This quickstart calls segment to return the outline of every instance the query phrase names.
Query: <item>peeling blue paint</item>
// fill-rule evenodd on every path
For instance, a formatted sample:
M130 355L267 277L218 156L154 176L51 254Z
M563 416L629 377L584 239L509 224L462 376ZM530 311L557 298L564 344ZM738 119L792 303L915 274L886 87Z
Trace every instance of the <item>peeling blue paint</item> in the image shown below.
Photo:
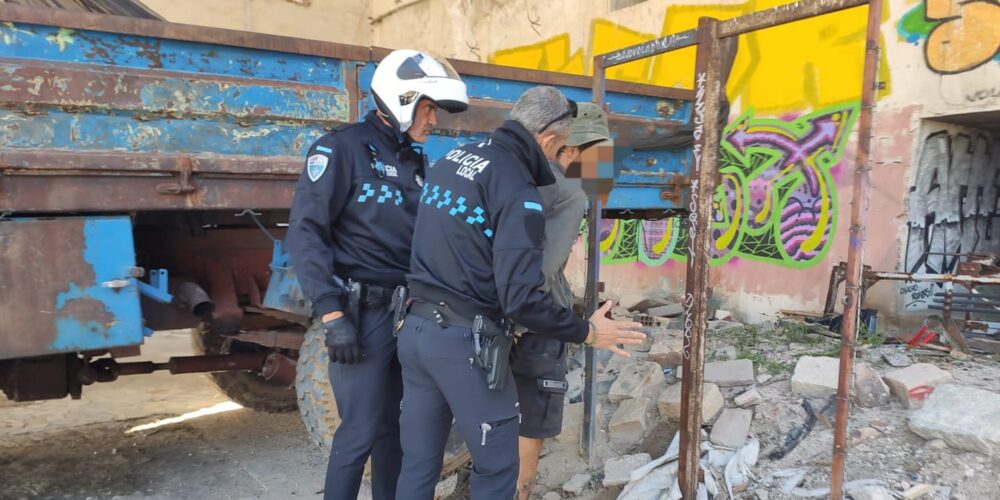
M70 283L68 289L57 296L55 317L56 337L51 347L55 351L66 351L100 349L109 347L140 344L143 338L143 330L138 291L134 284L118 289L106 288L101 285L107 281L126 278L128 269L135 265L131 221L126 217L103 217L87 219L83 227L84 237L83 260L91 266L95 278L94 282L83 288L75 283ZM104 307L102 312L88 306L88 314L72 309L73 302L85 300L90 304L99 303Z
M77 150L108 150L132 152L237 155L278 156L304 156L312 142L326 132L320 128L305 129L300 125L275 123L248 127L222 121L162 119L140 122L127 115L72 114L54 110L43 116L27 116L8 110L0 110L0 148L35 148Z
M60 32L60 28L40 25L18 24L12 27L0 24L0 57L21 58L59 62L88 63L135 68L185 72L290 81L343 88L341 61L319 57L224 46L87 31Z
M265 115L286 120L339 121L346 122L348 118L347 94L339 89L330 91L298 90L257 85L219 84L215 82L194 82L169 78L156 85L145 85L140 92L141 103L145 112L174 111L189 113L218 114L223 113L232 116L244 116Z

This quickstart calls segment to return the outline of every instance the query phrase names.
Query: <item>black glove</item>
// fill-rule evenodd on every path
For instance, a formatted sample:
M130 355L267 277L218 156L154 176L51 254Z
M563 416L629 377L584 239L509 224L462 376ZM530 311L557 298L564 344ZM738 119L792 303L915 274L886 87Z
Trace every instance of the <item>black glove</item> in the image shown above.
M349 364L353 364L361 361L361 351L355 326L346 315L329 321L323 322L322 326L325 332L325 340L328 350L329 357L331 362Z

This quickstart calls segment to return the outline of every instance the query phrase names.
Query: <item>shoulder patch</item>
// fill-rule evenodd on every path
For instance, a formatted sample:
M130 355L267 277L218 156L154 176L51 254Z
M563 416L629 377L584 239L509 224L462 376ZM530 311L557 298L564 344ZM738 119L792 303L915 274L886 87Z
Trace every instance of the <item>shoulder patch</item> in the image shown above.
M331 148L324 146L319 145L315 147L316 151L322 152L323 153L332 154L333 150Z
M543 211L543 206L539 203L531 201L524 201L523 205L525 209L541 212Z
M315 182L324 174L329 162L329 158L326 156L321 154L317 154L309 157L307 161L307 174L312 182Z

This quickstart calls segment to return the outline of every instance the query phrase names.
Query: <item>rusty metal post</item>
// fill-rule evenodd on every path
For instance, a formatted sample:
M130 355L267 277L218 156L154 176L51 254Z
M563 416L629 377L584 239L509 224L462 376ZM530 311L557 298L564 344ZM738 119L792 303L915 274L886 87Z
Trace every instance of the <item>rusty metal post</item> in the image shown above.
M718 116L722 89L722 60L718 32L719 20L704 17L699 20L695 81L693 168L689 210L689 247L686 276L683 374L681 403L679 483L683 498L695 499L699 482L700 442L704 358L709 286L709 269L712 239L711 235L712 199L715 189L720 132Z
M587 193L591 196L587 224L587 274L584 305L586 317L593 315L599 306L600 238L601 212L603 208L598 193ZM589 464L593 457L594 442L596 434L596 402L597 398L596 375L596 358L594 348L589 346L585 348L584 391L584 418L581 436L581 448L584 460ZM604 106L606 83L604 60L602 56L595 56L594 64L593 101L600 106Z
M871 188L870 180L873 115L878 84L879 46L883 0L872 0L869 4L863 79L861 98L861 110L855 172L852 193L851 221L845 289L846 299L842 326L839 375L833 455L831 470L831 499L839 500L843 499L843 487L847 449L847 426L850 410L850 391L853 378L853 360L855 352L855 341L860 315L863 280L863 251Z

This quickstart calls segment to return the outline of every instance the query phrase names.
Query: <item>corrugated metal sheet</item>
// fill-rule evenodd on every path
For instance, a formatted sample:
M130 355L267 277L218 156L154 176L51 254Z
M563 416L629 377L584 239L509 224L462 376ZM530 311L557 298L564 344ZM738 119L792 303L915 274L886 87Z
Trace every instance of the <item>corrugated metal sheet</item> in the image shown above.
M159 15L137 0L0 0L0 3L6 3L17 4L35 7L60 9L89 12L146 19L163 20Z

